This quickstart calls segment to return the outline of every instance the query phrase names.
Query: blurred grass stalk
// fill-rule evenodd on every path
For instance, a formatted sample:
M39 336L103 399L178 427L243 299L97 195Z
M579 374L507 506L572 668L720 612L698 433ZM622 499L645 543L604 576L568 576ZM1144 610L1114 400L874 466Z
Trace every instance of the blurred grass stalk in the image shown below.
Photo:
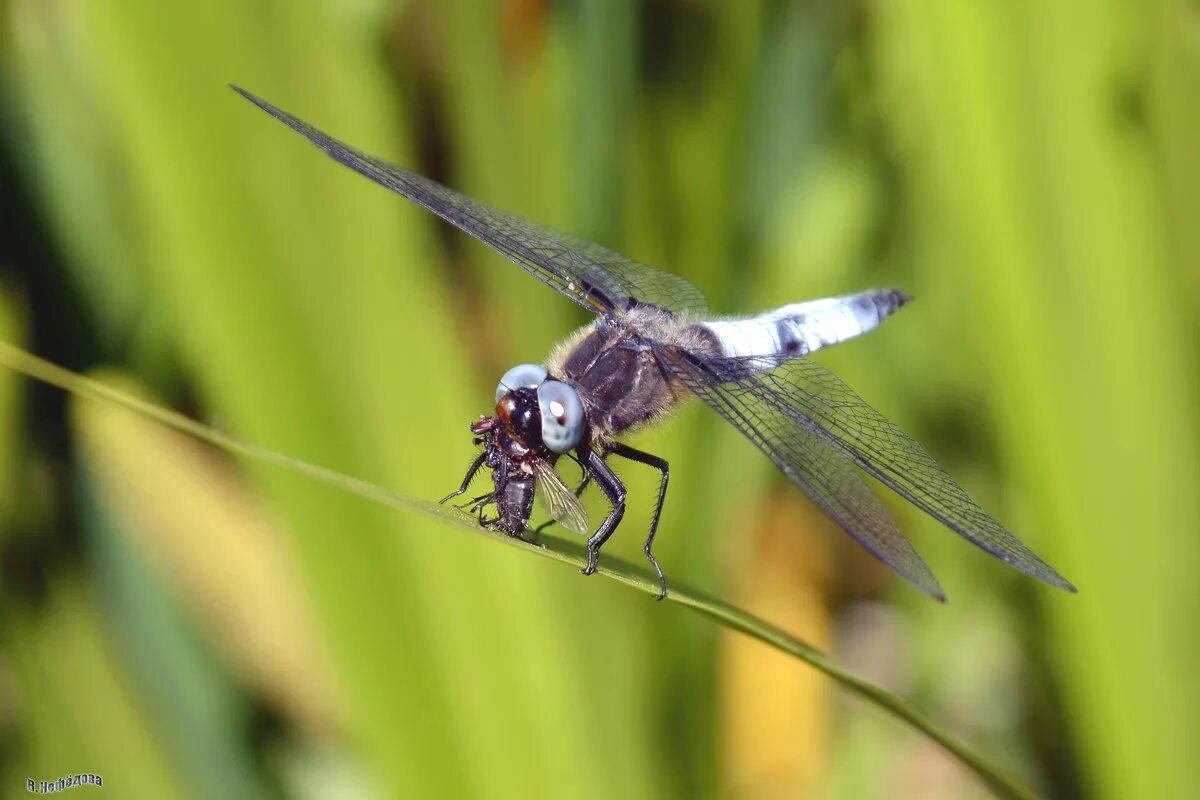
M925 2L882 7L878 41L903 160L909 167L924 246L939 256L928 261L926 281L956 281L973 312L963 314L981 369L1003 456L1032 505L1021 529L1035 547L1066 568L1081 591L1077 602L1046 602L1058 679L1089 790L1101 798L1178 797L1195 792L1195 744L1200 741L1200 698L1194 678L1200 665L1200 641L1194 634L1200 540L1195 488L1200 477L1197 453L1194 297L1188 297L1178 276L1196 273L1195 220L1184 221L1165 204L1196 185L1196 150L1184 161L1155 161L1163 141L1199 141L1197 83L1178 83L1174 75L1196 75L1197 53L1175 50L1179 35L1155 27L1158 16L1183 12L1169 4L1097 6L1082 2L1006 5ZM1154 73L1139 71L1147 62L1159 65Z

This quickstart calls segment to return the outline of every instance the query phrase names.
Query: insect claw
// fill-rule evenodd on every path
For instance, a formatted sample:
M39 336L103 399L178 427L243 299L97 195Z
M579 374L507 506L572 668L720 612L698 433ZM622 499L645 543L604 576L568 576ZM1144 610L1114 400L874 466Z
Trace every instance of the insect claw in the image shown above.
M646 557L652 566L660 584L660 590L655 599L662 602L667 596L667 585L665 577L656 559L652 553L652 540L647 541L643 549Z

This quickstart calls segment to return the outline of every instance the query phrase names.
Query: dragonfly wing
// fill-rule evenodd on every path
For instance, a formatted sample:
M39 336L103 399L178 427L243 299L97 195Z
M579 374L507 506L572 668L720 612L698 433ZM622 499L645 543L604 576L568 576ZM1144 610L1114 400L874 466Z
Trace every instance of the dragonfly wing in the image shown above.
M574 532L585 535L591 532L588 516L578 497L567 486L548 461L534 460L534 471L536 482L535 496L539 498L539 502L552 519Z
M1069 582L980 507L916 441L862 399L833 373L809 359L779 359L774 367L763 369L762 359L714 358L693 355L708 381L733 383L731 391L790 420L793 425L808 431L907 500L988 553L1040 580L1068 591L1076 591Z
M659 357L684 385L748 438L789 478L804 490L808 496L866 549L922 591L940 600L946 598L937 580L906 538L901 534L887 509L858 473L850 459L843 453L829 446L823 438L795 421L780 409L767 388L752 371L745 371L739 380L715 380L702 358L683 353L682 358L660 352Z
M474 200L428 178L380 160L330 136L235 85L235 91L307 139L333 159L385 187L413 201L498 252L574 302L596 313L619 313L636 304L652 304L673 312L703 312L707 307L703 294L687 280L625 257L599 245L511 215Z

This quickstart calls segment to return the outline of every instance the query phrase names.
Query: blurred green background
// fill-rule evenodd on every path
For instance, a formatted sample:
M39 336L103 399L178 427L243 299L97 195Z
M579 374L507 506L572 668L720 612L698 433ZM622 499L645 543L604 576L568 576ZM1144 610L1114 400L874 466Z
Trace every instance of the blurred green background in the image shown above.
M541 359L584 315L495 255L320 154L225 87L233 81L339 137L502 208L582 235L691 278L725 314L884 285L904 287L918 300L875 333L819 357L914 435L988 508L1080 588L1073 597L1023 577L890 496L886 500L948 590L950 605L932 604L861 552L715 415L696 407L633 442L670 460L674 473L657 551L668 576L720 594L813 642L912 701L1049 797L1193 797L1200 774L1200 432L1196 429L1200 284L1200 16L1185 2L879 2L235 0L0 0L0 338L164 403L248 440L427 499L454 488L473 453L467 430L508 365ZM97 772L111 797L665 797L972 798L987 792L937 747L802 665L677 608L419 517L390 512L274 469L236 461L111 408L81 402L0 372L0 793L25 797L26 780ZM655 475L623 464L633 503L608 552L638 558Z

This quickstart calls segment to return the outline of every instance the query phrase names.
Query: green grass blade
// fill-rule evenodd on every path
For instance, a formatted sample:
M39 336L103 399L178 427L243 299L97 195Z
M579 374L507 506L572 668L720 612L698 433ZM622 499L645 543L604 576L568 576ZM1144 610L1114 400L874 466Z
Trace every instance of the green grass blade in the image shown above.
M0 342L0 364L84 398L113 403L231 452L297 472L359 496L396 509L415 511L456 525L496 541L581 568L584 563L584 548L579 543L548 537L536 544L479 527L471 516L460 511L406 495L235 438L185 416L140 399L52 364L8 343ZM848 672L825 654L779 628L732 605L672 581L668 599L692 609L722 625L740 631L797 658L836 680L842 687L885 710L936 741L981 778L1001 798L1032 798L1033 792L964 743L957 740L911 704L874 683ZM624 561L606 556L598 573L649 594L658 594L659 582L648 571Z

